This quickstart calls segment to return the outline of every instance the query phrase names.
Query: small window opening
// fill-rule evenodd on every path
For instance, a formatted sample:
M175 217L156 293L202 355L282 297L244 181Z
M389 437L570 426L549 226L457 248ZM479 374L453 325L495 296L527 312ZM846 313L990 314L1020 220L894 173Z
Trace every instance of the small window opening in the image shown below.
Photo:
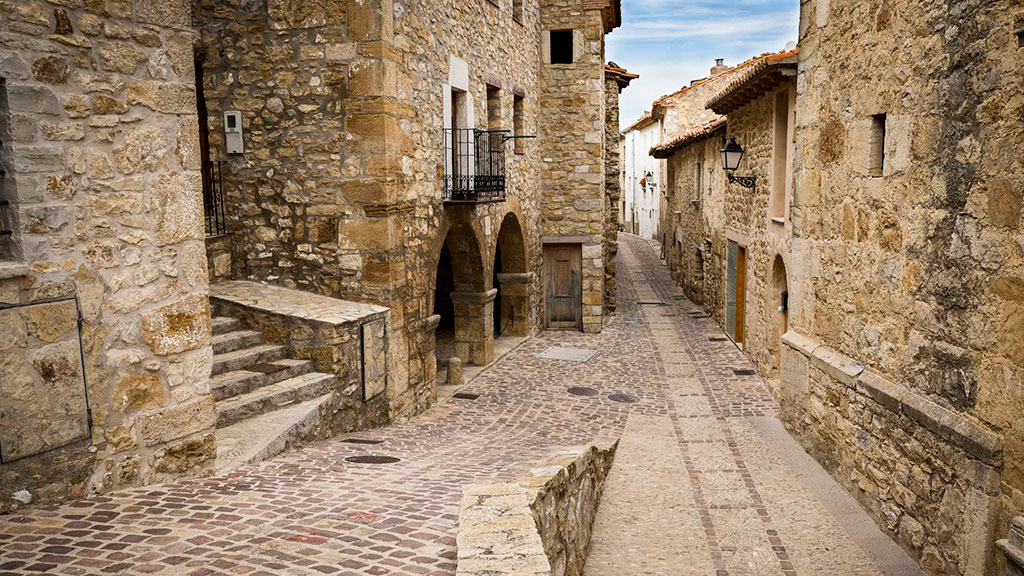
M16 216L17 202L11 170L13 163L12 158L10 120L10 112L8 103L6 79L0 77L0 260L16 259L19 255L15 234L17 227L17 220Z
M701 200L703 185L703 166L701 162L697 162L695 177L695 191L693 203L699 207Z
M512 9L513 19L517 22L522 23L523 19L523 6L524 0L513 0L512 5Z
M513 114L514 134L517 138L514 141L514 153L521 154L525 153L525 141L524 137L526 132L525 121L525 100L523 96L519 95L515 95L513 105Z
M572 64L574 60L573 41L573 30L552 30L550 33L551 64Z
M790 120L789 106L790 96L788 90L776 94L775 105L773 171L773 175L769 207L769 216L774 219L781 219L785 217L785 201L789 172Z
M488 130L501 130L502 107L501 105L500 88L491 85L487 85L487 108Z
M869 164L868 169L870 176L879 177L884 174L886 129L886 114L879 114L872 117L869 139Z

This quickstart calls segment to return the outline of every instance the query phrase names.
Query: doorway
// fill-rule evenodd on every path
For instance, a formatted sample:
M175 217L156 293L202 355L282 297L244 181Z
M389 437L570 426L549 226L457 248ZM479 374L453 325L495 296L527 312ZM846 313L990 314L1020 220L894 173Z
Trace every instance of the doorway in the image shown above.
M580 244L555 244L544 246L544 259L546 306L546 327L554 329L573 329L582 330L582 252Z
M728 334L738 346L743 347L745 340L745 316L746 282L747 250L745 246L740 245L734 241L729 241L727 251L728 260L727 267L727 295L726 328Z

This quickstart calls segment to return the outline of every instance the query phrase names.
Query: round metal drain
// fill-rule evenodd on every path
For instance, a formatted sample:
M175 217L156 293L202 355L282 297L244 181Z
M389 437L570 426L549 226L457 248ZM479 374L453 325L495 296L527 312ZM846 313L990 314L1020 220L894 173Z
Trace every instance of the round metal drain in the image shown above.
M615 402L631 404L632 403L636 403L640 400L638 398L632 395L624 393L615 393L608 396L608 399Z
M400 459L396 457L373 455L362 455L358 456L345 457L345 462L365 464L390 464L400 462Z
M589 397L596 396L599 392L595 389L587 387L571 387L566 390L569 394L574 396Z

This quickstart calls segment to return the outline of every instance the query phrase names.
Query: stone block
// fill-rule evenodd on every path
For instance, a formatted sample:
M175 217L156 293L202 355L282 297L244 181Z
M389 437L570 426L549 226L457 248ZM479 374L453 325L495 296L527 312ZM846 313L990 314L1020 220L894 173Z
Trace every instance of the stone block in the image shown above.
M204 234L201 175L193 172L162 174L153 179L151 186L152 205L155 221L155 239L158 246L173 244L186 240L203 240Z
M361 325L362 339L362 354L363 364L362 368L363 400L369 400L386 391L387 383L387 357L386 324L385 320L381 319Z
M338 240L339 248L353 250L385 250L400 246L402 237L401 227L395 218L388 217L384 218L369 218L344 220L340 223Z
M278 30L306 28L313 28L323 26L327 23L327 0L267 0L267 10L271 29Z
M141 23L186 30L190 29L192 24L191 17L191 4L186 0L134 0L137 21Z
M139 438L144 446L150 447L163 445L173 440L186 437L214 428L216 421L216 412L212 396L207 396L203 398L187 404L168 407L140 415L137 420Z
M151 409L163 406L167 401L163 383L157 375L152 373L137 373L135 374L118 374L114 395L114 410L124 410Z
M207 344L210 340L211 326L209 300L205 294L190 294L173 303L154 310L142 316L143 338L155 354L162 355L177 353L198 348Z

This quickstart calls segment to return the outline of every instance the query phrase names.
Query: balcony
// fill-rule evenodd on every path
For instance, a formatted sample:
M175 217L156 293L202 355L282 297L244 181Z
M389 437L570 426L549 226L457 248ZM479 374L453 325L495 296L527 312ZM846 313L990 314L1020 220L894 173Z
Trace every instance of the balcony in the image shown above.
M506 199L505 145L509 138L507 130L444 129L445 164L444 181L444 202L448 204L470 204L502 202Z

